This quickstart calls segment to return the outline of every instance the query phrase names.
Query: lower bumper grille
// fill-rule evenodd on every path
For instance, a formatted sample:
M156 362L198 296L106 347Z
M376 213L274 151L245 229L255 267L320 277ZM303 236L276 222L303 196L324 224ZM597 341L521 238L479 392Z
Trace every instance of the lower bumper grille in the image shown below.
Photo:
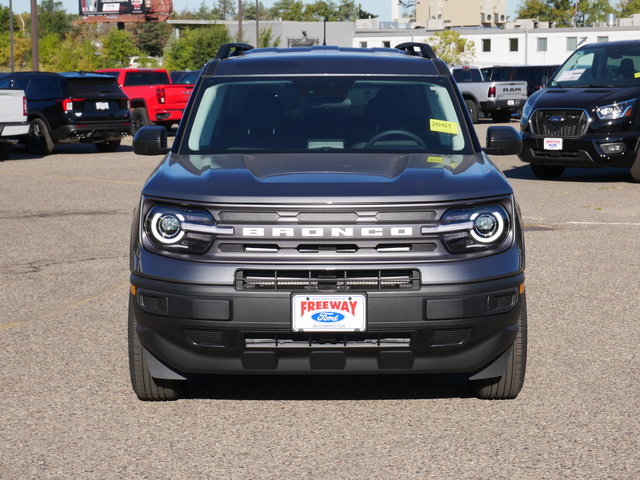
M418 290L420 286L420 276L418 270L392 270L388 271L376 270L342 270L332 271L310 270L306 271L286 270L259 271L255 270L241 270L236 273L235 284L237 290L273 290L296 291L351 291L358 290L363 291L386 290Z

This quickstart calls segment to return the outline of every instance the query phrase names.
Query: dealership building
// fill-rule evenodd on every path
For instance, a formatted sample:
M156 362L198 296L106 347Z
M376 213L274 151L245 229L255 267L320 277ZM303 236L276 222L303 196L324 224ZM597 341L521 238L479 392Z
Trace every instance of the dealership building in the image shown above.
M473 43L473 54L469 59L470 64L482 67L496 65L529 65L560 64L575 50L581 46L589 43L637 39L640 32L640 13L629 18L621 19L609 18L607 22L590 27L572 28L555 28L552 23L528 19L505 23L500 27L483 27L481 21L472 26L445 26L445 30L457 31L461 37ZM241 24L236 21L168 20L175 28L178 36L181 27L189 25L223 24L227 26L232 37L239 38L238 33L242 29L242 41L255 45L257 33L269 29L272 42L276 42L279 47L321 45L325 44L346 47L392 47L405 42L427 42L430 37L444 29L423 29L415 20L406 19L402 22L380 22L376 19L366 19L353 22L306 22L270 21L258 22L245 20ZM487 18L479 13L478 18L482 20Z

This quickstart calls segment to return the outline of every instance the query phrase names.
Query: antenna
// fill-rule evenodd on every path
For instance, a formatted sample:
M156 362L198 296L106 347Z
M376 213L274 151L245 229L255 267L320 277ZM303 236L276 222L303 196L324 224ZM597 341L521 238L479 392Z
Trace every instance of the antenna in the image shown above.
M324 25L323 46L326 46L326 31L327 19L325 16L324 21Z

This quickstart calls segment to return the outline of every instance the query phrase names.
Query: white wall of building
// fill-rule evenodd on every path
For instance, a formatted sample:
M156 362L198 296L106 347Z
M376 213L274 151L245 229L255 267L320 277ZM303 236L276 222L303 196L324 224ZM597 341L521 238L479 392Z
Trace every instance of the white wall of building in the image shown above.
M480 67L496 65L546 65L561 64L573 51L573 45L579 47L584 44L602 41L633 40L640 38L640 27L604 27L576 28L546 28L524 29L456 29L462 37L474 43L475 54L471 63ZM356 30L353 39L353 47L376 47L393 46L405 42L425 42L437 32L422 29L408 30ZM483 51L483 41L489 41L489 51Z

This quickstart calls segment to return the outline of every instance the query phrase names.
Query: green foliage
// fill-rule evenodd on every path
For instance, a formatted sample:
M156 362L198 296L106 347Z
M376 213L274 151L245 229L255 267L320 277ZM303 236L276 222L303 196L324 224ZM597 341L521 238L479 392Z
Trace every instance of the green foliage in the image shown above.
M43 39L52 34L62 38L72 29L72 19L76 16L67 14L65 10L62 2L51 0L43 0L37 5L38 23L38 30L39 38Z
M169 24L162 22L141 22L126 25L126 30L132 34L135 45L142 54L151 57L161 57L171 35L173 29Z
M615 9L610 4L609 0L580 0L577 4L577 8L574 0L525 0L523 4L516 10L516 18L536 18L543 22L555 22L557 27L588 26L596 22L604 21L607 13L614 13ZM630 2L636 2L640 8L640 0L627 0Z
M273 40L272 27L267 27L269 28L261 28L259 32L259 36L258 45L255 46L259 48L273 47L277 46L280 42L280 36Z
M181 31L180 38L169 43L164 58L164 66L169 70L193 70L202 68L206 62L213 58L222 44L230 42L231 40L228 30L224 25L212 25L207 27L191 28Z
M619 16L623 18L628 17L632 15L640 12L640 0L621 0L618 6L619 10Z
M355 0L343 0L338 3L331 0L317 0L313 3L306 4L300 0L278 0L268 11L268 17L272 19L276 19L280 18L284 21L322 21L325 19L332 22L341 21L354 21L359 18L368 18L369 14L361 10L360 5L356 5Z
M461 37L459 32L451 30L445 30L437 32L426 40L426 43L430 44L437 56L449 65L464 64L469 63L475 54L475 47L474 42L470 41Z
M136 46L132 34L124 30L119 30L114 28L110 30L103 42L103 56L107 64L111 67L124 67L128 66L130 57L140 55L140 52Z

